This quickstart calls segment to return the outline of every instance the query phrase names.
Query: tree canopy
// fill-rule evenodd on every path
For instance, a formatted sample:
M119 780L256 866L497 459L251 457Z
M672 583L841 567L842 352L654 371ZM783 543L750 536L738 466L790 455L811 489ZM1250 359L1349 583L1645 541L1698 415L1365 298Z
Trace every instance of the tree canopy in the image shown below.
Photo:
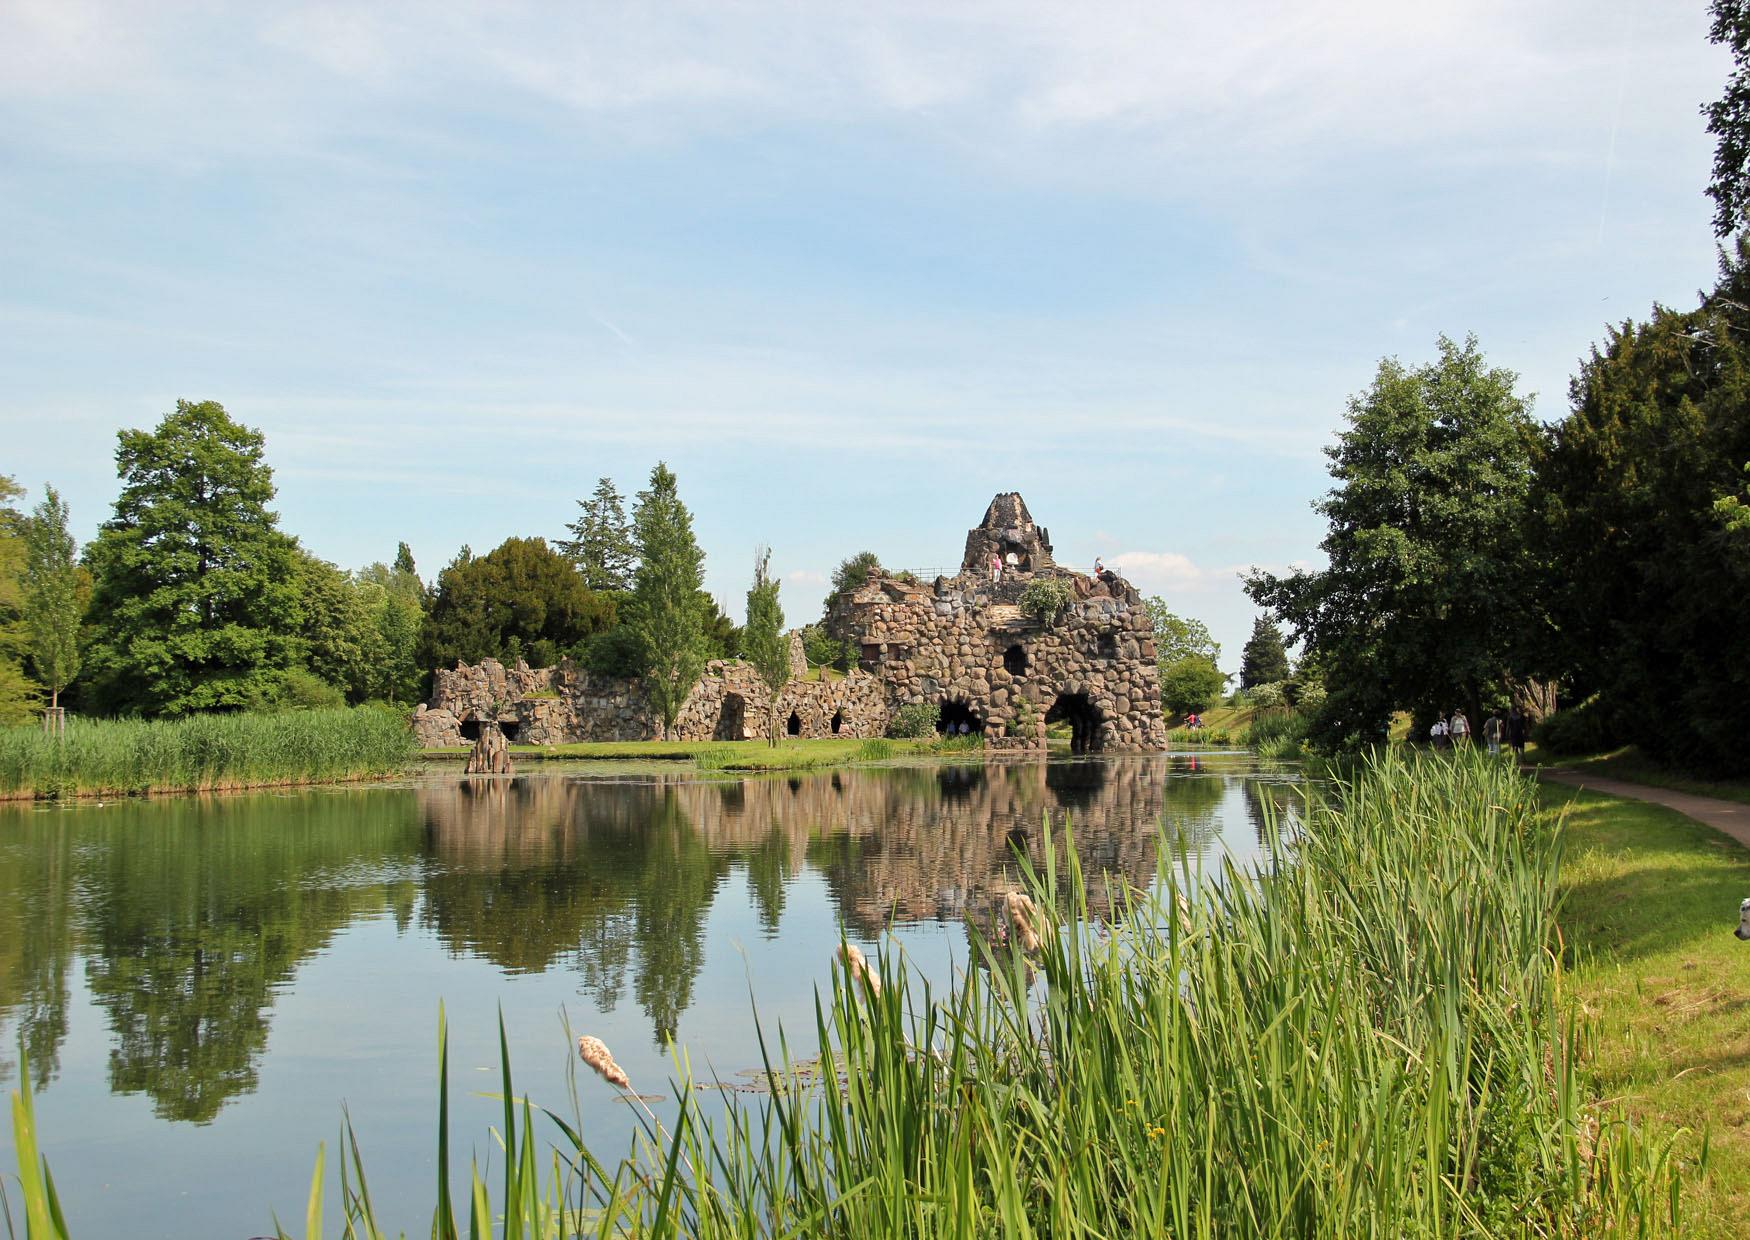
M1704 105L1702 111L1708 119L1707 130L1716 140L1712 179L1705 193L1715 202L1714 228L1716 236L1724 237L1741 228L1750 212L1750 3L1745 0L1711 0L1710 40L1729 49L1732 57L1732 69L1720 99Z
M1163 598L1152 595L1143 601L1150 617L1156 648L1157 661L1162 669L1185 658L1195 656L1202 657L1214 665L1219 664L1220 647L1202 621L1174 613Z
M1550 620L1536 651L1543 672L1562 677L1573 700L1599 694L1598 707L1613 734L1665 759L1721 772L1750 770L1750 624L1744 619L1743 600L1750 591L1750 530L1740 521L1750 447L1750 243L1742 238L1723 265L1718 285L1690 312L1655 307L1649 321L1622 323L1584 363L1571 388L1571 412L1549 435L1538 473L1536 535Z
M769 741L775 745L777 737L776 716L778 695L790 677L789 646L783 631L784 616L779 600L780 582L770 576L770 548L761 548L756 554L753 580L746 597L746 622L744 632L744 644L747 658L764 680L769 692Z
M884 571L878 556L874 552L865 550L848 557L837 566L831 576L832 595L836 596L859 587L865 582L870 571L880 572Z
M26 532L26 561L24 577L24 607L31 661L39 679L51 694L51 706L59 706L59 694L77 674L80 666L79 640L84 600L76 543L68 528L68 507L51 485L34 511Z
M94 579L92 613L100 618L86 659L92 700L111 712L162 715L240 708L276 693L277 683L299 660L301 613L294 542L278 529L278 518L268 507L275 494L260 432L234 422L217 402L181 402L153 431L122 430L116 456L122 491L87 556Z
M25 493L12 478L0 474L0 725L21 723L29 720L38 704L39 688L24 671L23 660L28 652L29 636L24 617L24 596L23 581L27 554L25 535L28 519L13 503Z
M485 556L475 558L467 547L437 576L421 634L420 656L427 667L494 658L510 663L522 657L535 665L552 665L565 655L578 655L590 637L614 625L617 611L611 595L589 589L575 565L540 538L511 537Z
M1441 336L1436 361L1410 367L1391 357L1381 362L1371 387L1348 402L1348 426L1328 453L1336 487L1315 505L1329 524L1322 544L1329 568L1278 575L1254 570L1245 581L1253 601L1287 624L1324 668L1329 694L1314 723L1315 739L1332 747L1381 739L1393 710L1406 709L1431 714L1461 704L1476 714L1484 691L1504 678L1536 610L1528 596L1529 567L1525 523L1537 429L1511 371L1489 367L1474 337L1460 344Z

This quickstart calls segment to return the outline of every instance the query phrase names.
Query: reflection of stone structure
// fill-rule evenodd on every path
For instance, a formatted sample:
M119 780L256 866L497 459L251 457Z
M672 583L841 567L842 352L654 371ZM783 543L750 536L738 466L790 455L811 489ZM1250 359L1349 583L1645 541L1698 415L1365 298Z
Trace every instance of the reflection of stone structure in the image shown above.
M1076 752L1104 749L1157 750L1166 746L1151 624L1137 591L1112 573L1094 579L1055 565L1047 531L1035 525L1020 495L1006 492L993 499L981 524L968 532L961 572L925 585L908 576L875 576L832 601L828 629L859 647L861 666L842 680L808 680L799 637L791 635L792 678L781 692L775 718L768 722L766 686L755 670L739 660L713 660L685 703L672 732L675 740L764 738L772 726L793 737L882 735L893 711L908 704L938 705L944 729L985 732L995 748L1042 748L1046 722L1069 721ZM475 738L484 722L497 720L509 739L524 743L642 739L660 735L660 720L635 682L596 677L567 662L550 669L510 668L489 660L435 672L432 701L415 715L414 728L425 746L456 745ZM1059 582L1069 602L1054 616L1042 619L1024 614L1019 602L1035 581ZM992 560L1001 565L1000 579L993 579Z

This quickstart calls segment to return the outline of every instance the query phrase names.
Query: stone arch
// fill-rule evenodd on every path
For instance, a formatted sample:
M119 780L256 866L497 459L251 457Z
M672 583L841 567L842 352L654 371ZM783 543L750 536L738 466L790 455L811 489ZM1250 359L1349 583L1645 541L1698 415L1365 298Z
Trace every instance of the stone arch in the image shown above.
M830 729L833 735L840 734L844 723L844 718L842 709L835 711L830 722Z
M744 697L740 693L729 692L724 694L713 733L713 740L740 740L746 737L745 727L746 705Z
M937 728L942 734L960 734L960 725L965 724L967 734L984 732L985 722L970 703L960 698L943 697L940 701Z
M1059 693L1045 715L1045 722L1068 721L1072 731L1071 747L1072 753L1083 754L1098 752L1103 746L1104 715L1087 692L1071 692L1067 690Z

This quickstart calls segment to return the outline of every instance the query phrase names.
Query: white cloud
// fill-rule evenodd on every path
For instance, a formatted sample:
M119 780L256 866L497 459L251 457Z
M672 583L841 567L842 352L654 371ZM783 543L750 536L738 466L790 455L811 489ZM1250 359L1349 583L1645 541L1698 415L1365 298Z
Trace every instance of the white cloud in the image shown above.
M828 581L828 576L823 572L810 569L796 569L784 575L784 580L802 586L824 586Z
M1119 573L1145 594L1160 594L1168 598L1185 593L1203 593L1235 586L1242 568L1234 566L1212 568L1201 566L1183 553L1167 551L1130 550L1105 557L1106 566Z

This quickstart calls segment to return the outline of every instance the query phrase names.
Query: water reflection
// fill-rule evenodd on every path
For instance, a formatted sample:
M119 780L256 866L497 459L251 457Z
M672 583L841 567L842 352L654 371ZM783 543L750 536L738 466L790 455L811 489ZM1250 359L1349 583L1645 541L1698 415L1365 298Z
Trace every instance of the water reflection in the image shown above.
M1018 881L1016 851L1042 862L1048 814L1057 833L1066 814L1098 915L1122 889L1152 880L1164 820L1175 857L1207 855L1225 823L1261 834L1271 786L1234 767L1228 774L1191 773L1167 759L951 767L904 767L738 780L659 774L626 779L548 775L493 781L439 780L402 788L140 803L52 812L5 811L0 822L0 1046L24 1038L39 1085L53 1079L69 1029L69 984L81 967L84 990L107 1024L109 1090L146 1094L159 1118L203 1123L256 1086L276 1000L344 927L372 919L391 920L401 940L434 940L453 956L488 961L507 974L564 973L604 1013L632 999L658 1042L671 1038L691 1003L706 953L708 913L723 900L744 904L763 935L782 937L791 904L824 891L838 920L865 938L896 922L977 918Z

